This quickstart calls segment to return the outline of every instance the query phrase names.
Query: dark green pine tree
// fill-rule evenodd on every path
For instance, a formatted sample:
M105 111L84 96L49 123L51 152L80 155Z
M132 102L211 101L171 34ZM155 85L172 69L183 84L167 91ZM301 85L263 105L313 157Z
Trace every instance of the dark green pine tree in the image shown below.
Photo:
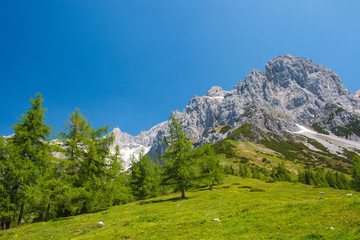
M194 160L192 157L193 152L193 148L192 144L189 139L185 134L183 127L173 114L170 119L169 134L166 143L166 150L163 156L163 160L165 164L165 169L163 182L174 186L176 191L181 191L181 198L185 198L185 193L186 189L193 185L195 179L198 179L198 173L196 164L194 164Z
M138 160L133 159L130 169L130 177L131 187L134 194L137 199L146 199L146 198L159 196L161 193L161 166L157 163L151 160L150 156L141 153Z
M356 156L355 156L353 160L352 173L351 171L352 179L351 185L354 190L359 191L360 191L360 157Z

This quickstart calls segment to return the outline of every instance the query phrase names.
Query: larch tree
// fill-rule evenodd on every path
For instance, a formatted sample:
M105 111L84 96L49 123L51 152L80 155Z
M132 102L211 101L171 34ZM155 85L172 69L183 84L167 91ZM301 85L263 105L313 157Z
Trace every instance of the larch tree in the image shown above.
M0 185L1 205L1 222L2 228L9 228L17 221L17 225L20 225L26 209L34 208L36 203L31 202L28 196L38 185L39 181L45 174L47 170L49 158L51 157L51 149L49 145L49 137L51 133L51 127L45 124L45 115L46 109L42 106L43 100L41 94L37 93L34 99L30 99L31 103L31 107L26 113L21 115L18 123L13 126L14 131L14 135L6 139L2 138L0 142L0 156L1 160L0 167L0 179L2 180Z
M183 127L173 114L170 119L169 131L169 135L166 142L166 150L163 156L163 160L165 164L165 171L164 173L165 177L163 181L165 184L169 184L174 186L176 191L181 191L181 198L185 198L185 193L186 189L193 185L194 180L196 179L197 167L193 162L193 148L192 144L189 139L184 132Z
M77 213L84 213L88 212L89 208L98 208L103 207L101 202L102 198L101 193L104 189L105 180L109 166L110 153L109 148L113 140L113 136L106 134L108 130L108 126L95 129L91 127L91 125L80 112L77 108L70 116L69 120L65 123L66 132L59 131L59 139L62 143L64 151L63 152L68 161L68 165L67 169L68 179L72 186L72 197L74 201L72 203L73 207L69 211Z
M141 153L138 160L133 159L131 163L130 172L130 182L132 190L137 199L145 199L151 197L155 197L160 195L161 189L160 185L161 181L161 167L158 163L151 160L150 156Z
M351 173L352 177L352 181L351 184L353 189L357 191L360 191L360 157L356 156L355 156L353 160L352 172Z

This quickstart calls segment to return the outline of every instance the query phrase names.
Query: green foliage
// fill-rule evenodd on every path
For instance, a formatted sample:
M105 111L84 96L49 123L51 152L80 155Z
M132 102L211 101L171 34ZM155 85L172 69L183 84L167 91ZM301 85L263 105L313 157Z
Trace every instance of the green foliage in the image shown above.
M21 116L18 123L13 126L15 134L12 138L1 140L1 153L2 162L0 168L0 179L4 179L1 184L0 190L3 198L0 217L2 224L6 224L5 229L15 225L17 219L17 224L20 225L22 221L25 212L32 208L37 207L36 204L30 201L28 196L34 189L40 187L39 183L45 178L48 166L51 159L51 148L48 143L48 138L51 132L51 127L45 124L45 115L46 109L42 107L43 100L41 94L37 93L34 99L30 99L31 103L31 107L26 113Z
M231 143L228 141L222 141L215 143L213 146L214 150L216 154L225 154L227 158L237 157L236 156L236 154L234 150L235 146Z
M292 181L291 176L287 169L285 167L284 162L283 162L276 167L278 168L273 167L271 174L271 176L274 180L281 181L286 181L290 182Z
M353 133L349 128L341 126L337 126L332 129L333 132L336 136L345 137L347 138L353 134Z
M329 151L326 147L317 141L313 139L309 138L307 138L307 142L314 146L316 148L324 152L327 152L328 154Z
M138 199L144 199L159 196L165 194L162 192L161 179L162 171L161 167L158 162L153 162L148 155L140 154L138 162L133 157L130 169L130 185L134 195Z
M320 123L314 123L312 126L312 127L316 132L321 133L327 135L331 134L321 126Z
M337 126L332 129L332 130L335 135L348 138L350 136L354 134L355 135L360 136L360 120L356 119L352 119L352 121L348 124L344 126Z
M72 194L71 204L66 211L72 214L80 213L84 213L102 208L111 205L107 197L110 193L106 183L115 181L109 172L112 167L119 168L119 166L110 166L106 159L111 158L109 148L113 140L113 135L106 135L109 126L93 129L91 125L80 112L77 108L70 116L68 122L65 123L66 128L66 132L59 131L59 139L64 147L63 152L67 158L65 171L66 179L70 185Z
M247 164L243 163L240 163L239 166L239 176L244 177L242 178L247 178L251 177L251 173L248 168Z
M193 147L191 143L183 130L183 127L176 118L174 114L173 114L170 119L171 122L169 128L169 132L170 134L167 140L166 145L167 145L166 150L163 156L163 160L165 164L165 169L163 183L173 185L176 191L181 191L181 197L185 199L185 190L194 185L195 180L199 177L197 176L198 172L196 166L192 158L193 154Z
M220 133L224 134L228 132L231 128L229 125L227 125L223 126L220 130Z
M224 177L223 171L220 164L220 160L215 154L214 148L209 145L210 144L206 144L196 149L194 156L199 164L201 173L200 174L201 181L210 186L211 187L213 185L222 181Z
M280 153L286 157L288 159L293 159L291 160L298 159L311 159L311 156L309 155L305 152L302 150L308 150L308 149L303 143L291 141L279 141L271 140L273 141L265 140L259 141L268 148Z
M254 127L250 124L248 124L246 123L241 126L233 131L226 139L231 139L235 140L239 139L239 136L241 136L245 137L250 140L254 140L255 138L255 137L252 131L250 130Z
M329 170L327 171L322 170L324 169L317 169L313 170L309 169L305 169L305 171L299 174L298 181L302 183L319 187L330 187L338 189L349 189L350 185L349 182L343 173L335 172L335 173Z
M351 181L352 188L356 190L356 191L360 191L360 157L358 156L354 156L352 171L352 183Z

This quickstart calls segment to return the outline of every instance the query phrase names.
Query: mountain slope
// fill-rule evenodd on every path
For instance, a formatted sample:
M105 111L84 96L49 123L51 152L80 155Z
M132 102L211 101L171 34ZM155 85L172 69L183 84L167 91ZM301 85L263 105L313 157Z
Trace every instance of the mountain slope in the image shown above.
M360 103L345 87L336 73L331 70L308 59L286 55L279 55L266 64L264 72L252 69L242 82L238 83L233 90L226 91L216 86L211 88L205 96L194 96L182 112L178 111L173 112L184 126L187 134L191 135L192 141L197 145L220 141L228 136L233 131L244 124L248 123L259 128L276 134L285 138L300 130L299 125L310 128L322 133L331 133L349 140L360 141ZM164 151L163 141L167 133L168 122L164 122L132 139L137 139L151 155L160 154Z

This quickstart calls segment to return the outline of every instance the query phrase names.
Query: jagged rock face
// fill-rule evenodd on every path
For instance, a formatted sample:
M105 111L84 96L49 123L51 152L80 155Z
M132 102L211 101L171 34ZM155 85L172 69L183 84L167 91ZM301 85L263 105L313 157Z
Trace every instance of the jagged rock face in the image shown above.
M350 119L360 119L360 102L345 88L338 75L328 68L317 64L308 59L286 55L279 55L265 65L266 72L259 71L254 69L230 91L226 91L216 86L211 88L205 96L194 96L182 112L178 111L173 112L183 125L187 134L191 135L192 141L199 144L216 142L223 139L233 130L245 123L249 123L255 126L281 135L289 131L296 131L298 128L296 124L300 124L304 126L310 126L315 123L321 123L322 127L330 131L337 126L344 126L349 123ZM135 138L143 145L150 149L151 153L163 153L164 147L161 142L167 135L168 121L156 126L148 132L144 132ZM220 130L226 125L230 126L232 130L225 132ZM359 136L351 135L350 138L354 140L360 140Z
M360 90L358 90L354 95L356 99L360 100Z

